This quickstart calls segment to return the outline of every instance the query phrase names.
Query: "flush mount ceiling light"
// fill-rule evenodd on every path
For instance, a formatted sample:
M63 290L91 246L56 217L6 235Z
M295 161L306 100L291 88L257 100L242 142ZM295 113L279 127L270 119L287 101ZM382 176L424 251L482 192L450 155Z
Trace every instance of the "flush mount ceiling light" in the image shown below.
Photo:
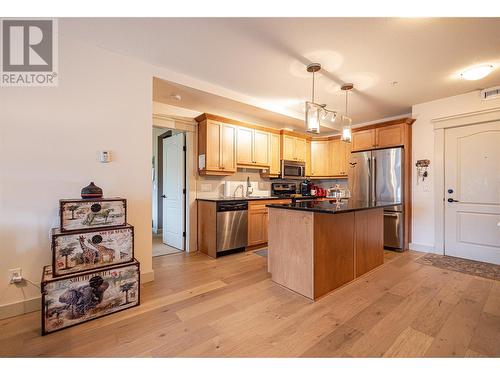
M311 101L306 101L305 106L305 117L307 132L317 134L319 133L320 123L322 121L329 121L333 123L337 120L337 112L327 109L326 104L319 104L314 101L314 91L315 87L314 74L321 69L321 65L318 63L312 63L307 66L307 72L311 73L313 74L312 87L312 96Z
M491 64L485 64L481 65L478 65L470 68L464 71L460 74L461 78L462 78L466 80L479 80L485 77L491 73L494 69L494 66Z

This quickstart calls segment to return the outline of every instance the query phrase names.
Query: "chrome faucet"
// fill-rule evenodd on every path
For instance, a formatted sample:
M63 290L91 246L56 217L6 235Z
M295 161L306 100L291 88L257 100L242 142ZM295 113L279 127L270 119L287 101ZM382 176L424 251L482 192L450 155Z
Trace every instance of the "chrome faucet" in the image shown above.
M253 192L253 188L250 182L249 176L248 178L247 176L247 184L246 197L248 198Z
M243 199L244 195L244 188L243 184L240 184L235 188L233 196L236 197L236 193L239 188L241 188L241 196Z

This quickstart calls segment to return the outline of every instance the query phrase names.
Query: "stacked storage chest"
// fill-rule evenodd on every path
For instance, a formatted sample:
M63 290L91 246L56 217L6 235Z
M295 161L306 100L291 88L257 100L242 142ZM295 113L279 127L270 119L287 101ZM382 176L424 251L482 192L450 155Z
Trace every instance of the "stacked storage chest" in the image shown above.
M52 264L44 267L41 284L42 296L42 334L46 334L138 305L140 301L140 266L134 257L134 227L126 223L127 213L126 200L121 198L105 199L60 200L60 227L52 229Z

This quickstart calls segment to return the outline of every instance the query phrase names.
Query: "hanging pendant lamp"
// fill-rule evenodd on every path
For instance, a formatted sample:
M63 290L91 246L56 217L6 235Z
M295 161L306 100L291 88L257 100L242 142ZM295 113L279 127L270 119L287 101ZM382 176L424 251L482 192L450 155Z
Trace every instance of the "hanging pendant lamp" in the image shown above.
M341 86L341 90L345 91L345 112L343 116L342 117L342 125L341 140L345 142L349 142L349 144L352 140L352 120L351 118L347 116L348 112L348 95L349 91L353 89L353 84L351 83L346 83Z

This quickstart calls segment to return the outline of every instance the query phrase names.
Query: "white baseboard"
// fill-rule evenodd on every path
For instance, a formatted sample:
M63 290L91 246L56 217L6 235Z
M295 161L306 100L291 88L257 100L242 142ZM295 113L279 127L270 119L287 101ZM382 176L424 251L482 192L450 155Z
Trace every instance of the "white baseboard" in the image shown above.
M19 301L4 305L0 305L0 320L40 310L41 308L41 297L36 297L22 301ZM154 271L152 271L141 273L141 284L142 284L154 281Z
M422 252L430 253L434 253L435 252L434 247L433 245L427 244L414 243L410 243L409 245L409 249L412 250Z
M3 305L0 306L0 320L15 316L37 311L41 309L41 297L34 297L34 298Z
M141 276L140 282L141 280L141 284L142 284L154 281L154 271L152 270L148 272L141 273L140 278Z

